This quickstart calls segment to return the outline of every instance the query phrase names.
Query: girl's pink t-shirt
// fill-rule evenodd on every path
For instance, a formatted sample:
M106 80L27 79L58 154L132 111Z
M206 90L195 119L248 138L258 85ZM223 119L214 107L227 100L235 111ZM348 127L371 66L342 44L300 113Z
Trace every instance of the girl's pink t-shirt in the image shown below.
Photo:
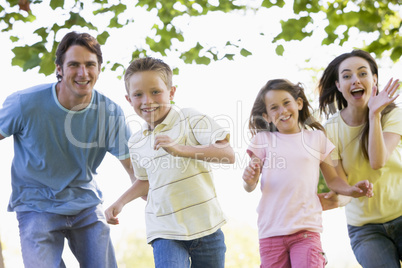
M322 208L317 193L321 162L329 155L335 146L328 140L323 132L318 130L312 131L304 130L295 134L282 134L278 132L261 132L254 136L248 148L247 153L251 156L253 154L262 160L263 164L261 178L261 186L262 196L257 208L258 216L258 226L260 239L269 237L292 234L302 230L306 230L316 232L322 232L322 217L321 219Z

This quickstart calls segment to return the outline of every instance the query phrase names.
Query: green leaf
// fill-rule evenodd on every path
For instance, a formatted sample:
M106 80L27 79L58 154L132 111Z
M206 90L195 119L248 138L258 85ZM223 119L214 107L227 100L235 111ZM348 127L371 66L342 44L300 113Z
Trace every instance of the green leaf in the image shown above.
M39 28L33 32L38 35L42 38L42 41L46 41L46 40L48 36L48 34L47 29L42 27L43 28Z
M20 0L8 0L7 2L9 3L10 7L14 7L14 6L18 5L19 1Z
M200 43L197 43L196 46L185 52L181 54L180 58L184 60L184 62L190 64L199 57L199 54L203 47ZM201 60L204 61L205 61L205 59Z
M10 36L10 40L13 42L15 42L19 41L19 38L15 36Z
M96 28L92 23L88 22L79 14L74 12L70 12L70 17L69 19L65 21L65 23L63 27L66 28L70 29L71 27L76 26L86 27L89 29L93 30L97 30L97 26Z
M62 8L64 7L64 0L51 0L50 3L50 7L54 10L59 7Z
M117 17L113 17L110 21L109 25L107 26L110 28L121 28L125 25L123 25L118 22L118 18Z
M252 55L253 54L249 51L243 48L242 50L241 48L240 54L245 57Z
M123 4L120 3L120 4L112 6L110 9L113 11L114 11L114 12L116 16L124 12L127 8L127 6Z
M12 65L16 65L21 67L24 71L31 69L38 66L40 64L41 60L39 57L39 53L45 53L47 52L43 44L44 43L37 43L31 46L17 47L16 47L12 50L15 55L15 56L12 60Z
M44 54L39 65L40 66L39 73L42 73L46 75L50 75L54 73L56 65L55 64L55 59L54 54L50 53L44 53Z
M277 40L282 39L286 41L297 40L301 41L300 40L304 39L304 38L312 35L312 33L307 33L303 31L307 24L311 22L311 18L309 17L302 17L298 19L290 19L286 21L281 20L282 30L283 31L274 38L274 42L279 41Z
M31 22L35 20L36 18L34 15L30 14L27 16L26 17L19 13L13 12L9 13L7 13L2 17L0 17L0 22L2 21L9 26L1 30L4 32L12 30L14 22L19 21L26 23L27 22Z
M272 6L277 6L282 8L285 4L285 1L284 0L280 0L274 1L274 3L269 0L264 0L261 5L262 7L269 8L274 7Z
M284 49L283 45L278 45L275 50L276 54L280 56L283 56L284 50Z
M398 46L393 49L391 54L390 57L394 62L398 61L401 58L402 54L402 46Z
M107 31L102 32L104 33L98 35L97 38L97 42L98 40L99 44L103 45L105 44L107 40L110 35Z
M227 58L229 60L234 60L234 58L235 54L226 54L225 53L224 58Z
M124 25L120 23L119 22L118 16L122 13L127 9L127 6L123 4L117 4L119 5L114 5L110 7L106 8L103 8L103 7L98 10L96 10L92 13L95 15L110 12L114 13L114 15L111 19L108 27L111 28L122 28ZM128 22L124 23L127 24Z
M132 59L135 59L147 56L147 55L146 51L142 49L137 49L139 50L135 50L132 54Z
M306 11L314 13L318 13L320 11L321 3L318 1L320 0L294 0L293 6L293 10L295 14L298 14L303 11Z
M111 69L112 71L116 71L118 69L116 68L122 67L124 71L124 65L123 65L119 63L115 63L112 67Z
M93 0L94 3L103 4L107 4L109 0Z
M202 57L197 57L195 60L196 63L198 64L202 64L206 65L210 64L211 60L210 58L204 56Z

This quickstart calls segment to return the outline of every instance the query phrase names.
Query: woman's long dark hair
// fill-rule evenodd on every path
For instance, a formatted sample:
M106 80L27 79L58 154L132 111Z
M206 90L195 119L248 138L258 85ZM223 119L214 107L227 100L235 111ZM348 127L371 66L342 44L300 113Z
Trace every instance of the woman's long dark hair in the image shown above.
M329 115L346 108L348 104L341 92L337 89L336 82L339 81L339 65L345 60L351 57L360 57L368 62L373 75L377 75L377 82L378 80L378 67L375 60L368 52L361 50L354 50L351 52L342 54L334 59L326 68L319 82L318 91L319 89L319 109L321 114L325 114L328 119ZM360 144L362 152L365 158L369 160L368 151L368 139L369 133L368 110L366 120L366 121L362 129L361 134ZM381 114L384 115L390 112L396 107L396 103L391 103L383 110Z
M284 90L290 93L295 100L301 98L303 102L302 110L299 111L299 119L298 117L299 124L306 128L306 125L313 129L318 129L324 131L323 127L320 123L315 120L310 111L311 107L305 95L303 87L300 83L294 84L289 81L285 79L276 79L272 80L269 80L263 88L262 87L257 96L251 111L249 122L249 129L252 135L253 136L262 131L269 131L271 132L278 131L273 123L269 123L263 118L263 114L266 113L265 95L271 90Z

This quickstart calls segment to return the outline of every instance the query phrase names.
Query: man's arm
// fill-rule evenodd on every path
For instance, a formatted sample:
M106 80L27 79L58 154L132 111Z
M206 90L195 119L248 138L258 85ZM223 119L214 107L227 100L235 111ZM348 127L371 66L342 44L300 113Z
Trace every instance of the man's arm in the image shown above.
M4 139L5 137L0 134L0 140Z

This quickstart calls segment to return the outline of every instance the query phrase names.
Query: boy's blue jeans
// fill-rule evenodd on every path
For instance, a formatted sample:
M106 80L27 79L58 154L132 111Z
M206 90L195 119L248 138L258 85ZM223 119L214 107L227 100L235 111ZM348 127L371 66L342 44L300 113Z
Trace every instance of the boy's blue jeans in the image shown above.
M73 216L60 215L52 213L40 212L17 212L17 218L19 222L19 227L22 253L24 264L26 268L58 268L65 267L62 257L62 253L64 244L64 239L67 238L71 250L82 267L110 268L117 267L114 251L110 237L110 230L105 220L102 207L103 206L99 205L84 210L78 214Z
M402 215L401 217L383 224L369 224L358 227L348 225L349 236L351 240L351 245L357 260L365 268L401 268L400 260L402 260Z
M225 245L223 232L219 229L218 231L210 235L201 238L188 241L177 240L159 239L154 240L152 243L155 265L156 268L190 268L188 267L197 268L224 268L226 247Z

